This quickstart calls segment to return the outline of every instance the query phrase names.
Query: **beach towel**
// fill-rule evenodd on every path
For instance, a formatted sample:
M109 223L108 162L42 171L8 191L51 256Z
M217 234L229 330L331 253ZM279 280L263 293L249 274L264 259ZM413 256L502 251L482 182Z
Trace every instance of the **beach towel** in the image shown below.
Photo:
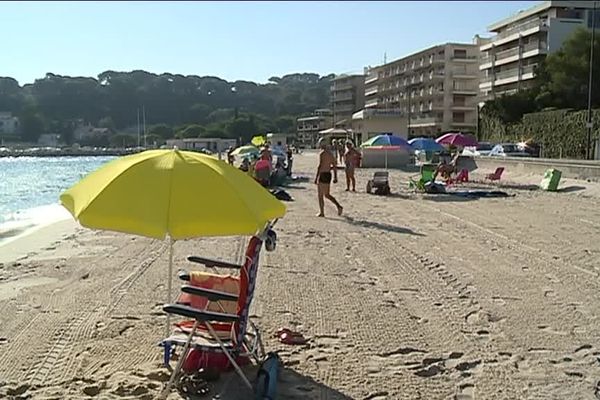
M481 197L490 198L499 198L514 197L516 194L509 194L505 192L501 191L465 191L461 192L452 192L447 194L463 197L474 198L483 198Z
M239 278L231 275L222 275L209 273L201 271L192 271L190 274L190 285L219 291L237 295L239 294L240 286ZM237 302L231 301L210 302L204 297L191 295L186 293L180 293L179 302L184 303L189 303L191 307L203 310L214 312L233 314L237 314Z
M269 191L279 200L284 201L293 201L293 198L285 191L281 189L276 189L278 190L273 190Z

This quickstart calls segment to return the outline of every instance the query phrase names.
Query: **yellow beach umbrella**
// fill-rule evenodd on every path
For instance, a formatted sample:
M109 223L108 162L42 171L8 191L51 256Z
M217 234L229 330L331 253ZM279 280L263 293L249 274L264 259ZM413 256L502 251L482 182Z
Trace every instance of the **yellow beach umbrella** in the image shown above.
M269 221L282 217L286 210L284 205L253 179L243 172L222 161L199 153L174 150L151 150L116 159L87 176L60 196L61 203L82 225L87 227L135 234L158 239L169 237L171 242L169 259L168 302L171 295L172 263L172 244L174 240L205 236L219 236L252 235L263 229Z
M254 136L251 140L251 144L258 147L263 146L266 142L265 137L260 135L256 136Z

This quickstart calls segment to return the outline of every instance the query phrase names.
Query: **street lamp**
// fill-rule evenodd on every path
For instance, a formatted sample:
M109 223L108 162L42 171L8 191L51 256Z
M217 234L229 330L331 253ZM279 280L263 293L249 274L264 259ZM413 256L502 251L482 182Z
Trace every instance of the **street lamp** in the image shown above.
M588 96L587 119L587 139L586 158L589 160L593 158L593 152L591 141L593 127L592 116L592 93L593 71L594 48L595 38L596 6L596 1L593 2L592 17L592 32L590 48L589 73L588 88Z

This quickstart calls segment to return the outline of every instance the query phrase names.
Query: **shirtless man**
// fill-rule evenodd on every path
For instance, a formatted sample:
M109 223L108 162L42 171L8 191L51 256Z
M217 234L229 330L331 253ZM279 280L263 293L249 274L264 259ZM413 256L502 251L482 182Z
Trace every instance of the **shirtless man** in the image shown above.
M318 141L318 145L321 150L319 154L319 163L315 180L315 184L317 184L318 190L318 197L320 212L316 215L319 217L324 217L324 197L329 200L337 207L338 215L342 215L343 208L330 193L330 186L332 178L332 170L333 172L333 183L337 183L337 161L334 156L327 147L326 141L322 138Z

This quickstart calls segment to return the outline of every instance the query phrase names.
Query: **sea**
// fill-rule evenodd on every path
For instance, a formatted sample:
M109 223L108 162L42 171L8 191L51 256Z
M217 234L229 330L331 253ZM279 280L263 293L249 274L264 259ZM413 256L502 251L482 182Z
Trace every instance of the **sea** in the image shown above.
M0 158L0 245L16 237L48 224L73 217L59 204L59 195L88 174L115 157L95 156L93 157L8 157Z

